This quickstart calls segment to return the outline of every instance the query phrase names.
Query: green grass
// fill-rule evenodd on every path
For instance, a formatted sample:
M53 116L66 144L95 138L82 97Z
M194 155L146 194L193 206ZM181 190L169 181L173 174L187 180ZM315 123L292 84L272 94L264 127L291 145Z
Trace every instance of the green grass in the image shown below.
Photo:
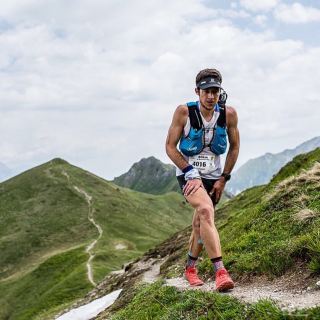
M0 283L0 290L1 294L0 299L0 319L11 319L28 320L44 310L48 310L58 306L63 303L68 303L83 296L93 286L87 281L86 266L87 256L84 251L85 247L80 247L48 259L34 270L21 278L17 281L4 281Z
M93 260L94 280L99 283L111 270L120 269L123 263L130 261L188 224L191 218L191 209L187 207L179 194L174 193L158 196L144 194L119 187L88 172L71 165L59 158L35 168L5 182L0 185L0 305L6 306L1 308L0 319L28 319L29 315L54 310L89 291L92 287L87 281L85 264L88 256L85 252L85 247L98 237L98 230L88 221L88 205L83 196L75 190L74 184L91 195L94 219L103 228L103 235L94 249L95 259ZM63 272L63 265L69 261L76 261L70 251L81 246L81 259L77 261L78 270L68 269ZM69 292L69 283L57 277L50 278L55 271L60 272L63 279L72 278L72 294L70 299L62 293ZM116 244L126 244L126 250L116 250ZM38 278L43 280L41 286L33 279L36 274ZM29 304L29 298L42 296L44 300L36 299ZM43 268L51 261L56 261L51 268ZM56 295L50 293L53 287L57 288ZM63 171L69 175L69 181ZM17 308L11 307L19 304Z
M162 286L161 280L151 285L145 285L137 288L135 296L131 302L123 309L114 314L111 318L113 320L175 320L203 320L207 319L224 320L250 320L267 320L302 319L318 319L320 316L320 308L316 308L305 310L301 310L290 313L280 310L271 300L262 300L253 304L245 304L232 297L214 292L205 292L197 290L192 290L180 292L173 287Z

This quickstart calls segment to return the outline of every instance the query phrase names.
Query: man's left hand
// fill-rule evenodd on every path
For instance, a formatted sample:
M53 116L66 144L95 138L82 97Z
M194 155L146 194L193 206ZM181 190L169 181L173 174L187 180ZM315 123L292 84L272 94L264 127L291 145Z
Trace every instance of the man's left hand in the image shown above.
M222 195L223 191L225 187L226 182L224 177L222 177L217 181L215 183L212 189L209 194L211 195L209 196L215 195L215 203L217 204L219 202Z

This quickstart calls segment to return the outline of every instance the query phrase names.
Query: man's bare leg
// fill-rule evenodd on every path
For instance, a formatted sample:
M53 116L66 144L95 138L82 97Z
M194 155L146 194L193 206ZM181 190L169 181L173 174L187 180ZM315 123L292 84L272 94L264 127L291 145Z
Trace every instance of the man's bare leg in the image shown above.
M192 225L193 229L190 240L190 253L194 254L194 257L198 257L200 250L200 246L197 239L201 238L205 246L205 248L209 257L213 263L216 274L216 289L220 291L228 290L233 288L234 284L228 273L224 268L221 255L220 237L214 223L214 208L211 199L203 188L199 188L195 193L185 197L191 205L195 208L195 212Z
M189 241L189 254L190 252L193 257L198 257L201 252L203 248L203 244L200 235L200 220L196 210L194 212L192 224L193 231L192 229L191 235Z
M205 246L205 248L208 254L209 258L213 258L221 256L221 248L219 235L214 223L214 208L211 199L203 188L199 188L195 193L188 196L186 198L191 205L195 208L195 212L192 226L193 228L193 239L191 244L192 248L191 252L194 254L198 254L198 253L201 248L197 241L201 238Z

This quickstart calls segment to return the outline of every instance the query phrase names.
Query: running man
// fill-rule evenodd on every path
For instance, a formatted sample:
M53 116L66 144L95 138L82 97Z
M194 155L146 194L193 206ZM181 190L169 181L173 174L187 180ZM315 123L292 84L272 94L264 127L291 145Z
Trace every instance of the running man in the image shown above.
M174 113L172 122L168 132L166 143L166 150L167 154L177 167L177 177L179 184L186 199L195 210L192 223L192 233L185 272L185 276L191 286L203 285L203 281L197 276L196 261L204 245L209 257L212 262L215 275L216 290L221 291L232 289L235 285L223 264L219 235L214 223L215 206L219 201L227 182L231 177L231 172L237 160L240 144L237 114L233 107L225 106L226 95L221 87L222 77L219 71L215 69L206 69L199 72L196 78L196 84L195 93L199 96L199 101L178 106ZM221 166L220 157L227 149L227 136L230 144L223 171ZM179 151L177 145L180 140Z

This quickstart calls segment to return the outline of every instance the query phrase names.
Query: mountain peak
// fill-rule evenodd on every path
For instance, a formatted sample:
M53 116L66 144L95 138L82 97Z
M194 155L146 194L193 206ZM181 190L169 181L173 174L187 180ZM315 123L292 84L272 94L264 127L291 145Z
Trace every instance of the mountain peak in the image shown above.
M69 164L67 161L61 158L57 158L59 157L53 159L48 163L55 165L65 164Z
M139 161L133 164L129 171L114 179L114 183L120 186L130 188L139 191L154 194L160 194L171 191L178 191L179 189L176 181L175 174L175 167L169 164L165 164L158 159L153 156L147 158L143 158Z

